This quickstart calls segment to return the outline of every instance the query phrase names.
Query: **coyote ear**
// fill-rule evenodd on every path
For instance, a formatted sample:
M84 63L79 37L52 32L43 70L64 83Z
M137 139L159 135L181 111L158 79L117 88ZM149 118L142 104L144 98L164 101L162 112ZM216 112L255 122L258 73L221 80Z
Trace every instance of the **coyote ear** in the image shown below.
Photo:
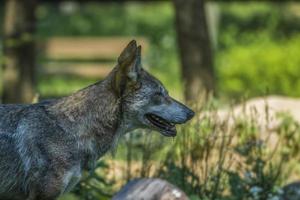
M114 87L118 94L121 95L125 88L129 85L133 86L137 84L138 82L138 78L141 68L141 46L137 46L136 40L132 40L125 48L122 52L118 59L118 65L116 71L115 78Z

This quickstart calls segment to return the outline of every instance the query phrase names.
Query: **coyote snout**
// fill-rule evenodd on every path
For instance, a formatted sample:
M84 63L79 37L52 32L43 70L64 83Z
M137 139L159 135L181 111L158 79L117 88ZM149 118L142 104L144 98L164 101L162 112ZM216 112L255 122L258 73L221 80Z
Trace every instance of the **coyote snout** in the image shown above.
M184 123L190 119L194 116L194 112L186 106L168 96L164 98L167 98L166 102L162 103L162 104L149 107L145 115L145 119L148 123L152 129L156 130L163 134L165 136L174 136L176 135L176 131L175 124L180 124Z
M176 136L176 130L175 125L183 123L192 118L195 113L189 108L170 97L161 82L144 70L141 65L141 48L133 40L124 50L118 59L117 65L105 79L79 91L69 96L54 100L50 100L30 105L0 105L0 200L55 200L58 196L71 190L79 181L83 170L90 170L95 166L95 162L113 146L121 135L138 128L146 128L155 130L166 136Z

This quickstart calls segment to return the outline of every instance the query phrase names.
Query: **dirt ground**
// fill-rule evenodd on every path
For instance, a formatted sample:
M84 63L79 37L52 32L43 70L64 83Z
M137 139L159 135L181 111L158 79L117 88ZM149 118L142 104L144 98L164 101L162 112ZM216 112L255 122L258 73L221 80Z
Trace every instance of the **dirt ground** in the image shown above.
M280 96L268 96L264 97L260 97L251 99L245 102L227 109L222 109L217 112L218 116L223 120L228 119L232 124L236 118L246 118L255 117L258 122L259 122L261 127L275 128L280 122L280 118L278 118L278 114L285 113L292 117L296 121L300 123L300 98L295 98Z

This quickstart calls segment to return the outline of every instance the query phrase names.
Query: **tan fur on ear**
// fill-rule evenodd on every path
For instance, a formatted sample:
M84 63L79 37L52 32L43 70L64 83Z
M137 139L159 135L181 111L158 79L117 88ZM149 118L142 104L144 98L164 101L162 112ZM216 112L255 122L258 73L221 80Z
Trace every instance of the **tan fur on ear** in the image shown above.
M121 66L125 66L131 64L136 56L137 46L137 44L135 40L132 40L125 48L122 52L118 59L118 64Z
M141 54L141 46L137 46L136 40L132 40L125 48L122 52L118 59L118 64L116 73L114 79L114 88L118 95L119 96L121 96L127 85L132 85L136 84L138 76L140 66Z

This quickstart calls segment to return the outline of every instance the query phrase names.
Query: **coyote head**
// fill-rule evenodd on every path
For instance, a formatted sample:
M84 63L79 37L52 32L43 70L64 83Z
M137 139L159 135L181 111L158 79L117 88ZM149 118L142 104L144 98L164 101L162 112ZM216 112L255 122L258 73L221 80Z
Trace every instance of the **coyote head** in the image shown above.
M117 95L121 98L122 114L122 122L130 130L138 128L145 128L155 130L166 136L176 136L176 129L175 125L184 123L194 116L194 112L186 106L169 96L168 92L159 80L158 80L142 68L141 61L141 46L137 46L136 41L131 41L123 51L118 59L118 64L114 71L113 78L113 88Z

